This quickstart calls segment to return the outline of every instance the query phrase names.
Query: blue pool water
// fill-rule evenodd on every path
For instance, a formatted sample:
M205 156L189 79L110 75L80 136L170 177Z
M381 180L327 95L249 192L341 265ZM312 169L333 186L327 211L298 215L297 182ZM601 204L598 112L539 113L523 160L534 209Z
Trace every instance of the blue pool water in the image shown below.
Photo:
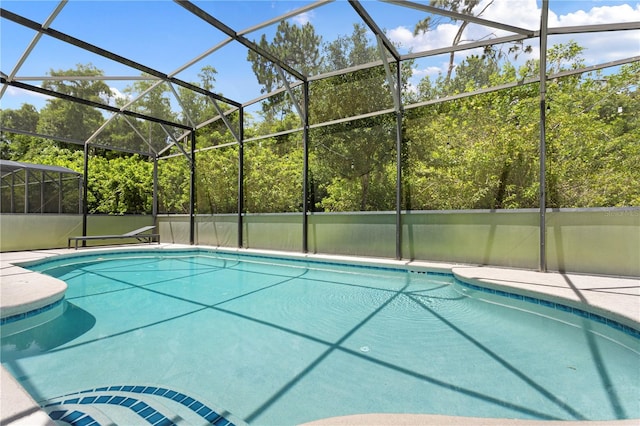
M475 293L448 276L201 251L163 251L91 255L46 261L29 267L68 282L65 313L48 323L2 339L2 362L36 400L55 416L100 421L100 416L110 416L109 404L118 407L112 418L124 423L145 418L144 424L170 424L173 417L195 415L217 424L223 417L235 424L290 425L333 416L361 413L420 413L502 418L603 420L640 417L640 340L606 325L565 312L525 302L513 302L508 298ZM119 405L129 397L132 408Z

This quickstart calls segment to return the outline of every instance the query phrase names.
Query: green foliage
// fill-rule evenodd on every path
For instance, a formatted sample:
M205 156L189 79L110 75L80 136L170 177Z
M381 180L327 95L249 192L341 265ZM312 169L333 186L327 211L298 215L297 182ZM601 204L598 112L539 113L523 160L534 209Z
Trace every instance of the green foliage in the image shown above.
M411 109L403 113L401 155L403 198L402 207L410 210L538 208L540 96L536 83ZM640 63L635 62L604 73L596 72L548 81L546 135L547 207L640 206L640 101L637 89L640 82ZM369 117L365 114L393 108L393 99L384 67L378 66L310 82L309 181L309 204L313 211L377 211L395 209L397 124L395 112ZM245 115L244 137L280 135L244 143L244 210L248 212L300 212L302 208L303 162L302 131L285 132L302 126L298 112L284 95L267 103L271 112L255 122ZM89 167L89 211L96 213L151 213L153 164L137 155L110 153L91 147ZM208 148L196 154L196 212L209 214L237 212L239 144L221 119L198 129L196 148ZM406 100L421 102L537 76L539 63L530 59L518 68L495 51L491 51L464 59L450 76L445 72L434 79L424 78ZM288 64L314 73L378 60L378 48L370 43L363 27L355 26L352 35L342 36L318 50L321 60L301 57L285 36L321 48L311 28L280 24L278 35L265 48L291 53ZM104 122L105 116L93 109L52 99L40 112L28 104L18 110L1 110L2 126L84 140ZM3 131L0 142L0 155L5 159L63 166L83 172L83 154L80 147ZM137 111L165 119L200 122L219 115L212 103L203 97L178 88L183 114L179 116L171 110L172 93L162 84L134 104ZM176 156L159 161L159 212L189 213L191 164L175 147L168 152ZM115 118L97 139L125 148L140 147L142 134L164 144L166 133L157 125L131 119L137 133L126 120ZM571 42L549 48L548 73L582 68L581 47ZM52 89L107 103L108 91L98 82L73 83L51 82ZM200 86L212 90L216 71L210 67L202 70ZM139 81L127 90L132 96L147 90L152 83ZM411 72L409 63L403 65L400 86L406 89ZM227 115L230 125L239 132L239 112ZM102 74L90 65L78 67L86 75ZM265 86L280 84L276 72ZM445 6L460 9L468 4L460 1ZM256 62L258 71L268 74L266 65ZM335 120L331 125L316 127L312 125ZM340 120L364 114L358 120ZM230 107L220 103L222 111Z
M190 199L190 162L183 156L177 156L159 162L158 169L158 183L159 213L174 213L185 214L189 213Z
M299 26L283 20L279 24L272 41L268 41L264 33L258 44L260 48L280 59L284 64L305 75L313 75L318 73L321 59L320 52L321 36L316 35L314 27L309 23ZM252 63L252 69L262 87L261 92L268 93L283 85L283 78L292 79L284 73L279 65L258 54L254 50L249 50L247 60ZM292 105L287 93L281 93L267 99L263 104L263 111L268 122L280 114L285 114L291 111ZM297 102L302 102L302 98L298 98Z
M47 100L46 106L40 111L37 129L38 133L83 141L87 139L102 123L104 119L101 113L96 109L85 105L56 98ZM100 103L107 103L112 91L103 81L79 80L64 81L50 80L43 83L42 87L61 93ZM58 71L50 70L51 76L66 76L77 75L84 76L105 75L102 71L90 65L78 65L75 70ZM82 149L77 146L62 143L61 146L73 149Z
M152 170L154 165L137 155L126 157L119 157L108 160L102 156L91 157L89 164L89 213L100 213L121 214L125 213L140 214L150 213L152 208L153 180Z
M16 110L0 110L0 122L2 126L6 128L31 132L36 132L39 119L39 114L36 108L29 104L22 104L20 109ZM0 156L2 159L15 160L25 158L29 152L33 150L39 139L31 136L16 134L8 134L4 132L0 134Z
M229 147L199 152L196 157L197 181L197 212L203 214L232 213L237 212L238 200L238 145Z
M245 211L255 213L293 212L301 211L303 194L302 163L303 154L301 144L296 142L295 135L290 138L267 139L245 145L244 151L245 189Z
M405 174L405 204L414 209L507 208L538 208L539 85L530 85L448 102L410 112L406 134L410 152ZM639 168L637 87L639 64L635 63L621 68L620 72L604 77L598 73L573 76L549 81L547 87L546 169L547 207L638 206L638 186L631 183L640 180ZM457 68L461 71L448 82L440 77L434 85L428 78L419 85L419 94L429 99L450 93L451 89L469 91L479 88L479 82L488 80L494 85L537 74L538 63L529 61L519 71L508 63L498 70L490 59L471 56ZM554 73L582 68L581 47L571 42L549 48L549 72Z
M635 63L622 68L620 73L606 79L596 73L592 79L580 80L575 79L555 81L548 86L549 105L547 130L548 136L548 203L553 207L637 206L640 199L640 188L637 184L640 180L640 128L638 120L639 111L636 88L639 81L639 65Z
M409 141L409 161L404 175L406 203L413 209L441 209L508 208L527 207L536 202L536 185L537 159L536 126L527 124L535 113L535 101L519 100L515 93L492 93L447 103L445 115L436 108L426 108L407 120L407 137ZM510 98L516 98L517 102L503 103ZM502 103L504 111L499 108Z

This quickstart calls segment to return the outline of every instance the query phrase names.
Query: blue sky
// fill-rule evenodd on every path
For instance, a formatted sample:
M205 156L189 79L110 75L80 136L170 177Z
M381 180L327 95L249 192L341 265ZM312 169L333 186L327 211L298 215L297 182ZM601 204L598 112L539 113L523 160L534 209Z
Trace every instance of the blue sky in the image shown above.
M174 71L226 39L225 35L171 1L86 1L70 0L53 22L51 28L71 35L168 74ZM247 49L232 42L176 76L187 81L198 81L197 73L206 64L217 69L216 88L226 96L243 103L260 95L260 88L246 59ZM448 45L459 24L443 21L432 32L416 38L412 34L414 24L425 15L412 9L366 0L361 2L393 41L402 44L401 51L431 49ZM46 75L51 70L68 70L80 63L91 63L111 76L140 75L138 71L82 51L44 35L18 72L17 77L33 77ZM550 26L640 21L640 1L596 0L551 0ZM197 5L239 33L259 23L312 3L296 1L194 1ZM620 34L586 35L577 40L585 49L586 64L591 64L640 55L640 31L629 31ZM310 21L326 43L337 36L350 34L354 23L362 21L346 1L339 0L306 12L291 21L300 24ZM483 14L485 18L531 29L539 25L539 0L494 0L493 5ZM34 37L34 32L3 18L0 22L0 70L7 75L12 72L17 60ZM44 22L59 2L26 0L18 1L1 0L0 7L40 23ZM19 108L24 101L41 108L47 99L9 87L0 102L1 108ZM415 81L425 75L434 75L445 68L446 57L416 61ZM498 31L471 25L467 34L470 39L503 34ZM264 33L270 39L276 29L275 25L246 35L255 41ZM118 93L123 91L129 82L109 81L109 85ZM556 37L551 43L566 41L567 37ZM459 54L457 60L461 60L465 54ZM41 82L27 82L36 85Z

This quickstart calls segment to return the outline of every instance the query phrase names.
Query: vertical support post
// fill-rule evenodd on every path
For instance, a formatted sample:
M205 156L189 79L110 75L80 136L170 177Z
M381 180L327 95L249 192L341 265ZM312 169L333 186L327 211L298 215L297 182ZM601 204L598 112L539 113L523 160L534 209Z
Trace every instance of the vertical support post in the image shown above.
M237 235L238 239L237 244L238 248L243 248L243 222L244 200L244 109L242 106L239 111L239 134L238 165L238 198L237 202L238 218L238 224Z
M543 0L542 3L540 35L540 62L539 66L540 70L539 84L540 90L540 121L539 125L540 129L539 154L540 169L539 184L539 205L540 209L539 216L539 268L540 272L547 272L546 245L546 143L546 86L547 46L548 14L549 0Z
M29 186L30 182L29 177L29 169L25 168L25 182L24 180L25 185L24 214L28 214L30 209L29 202Z
M154 153L153 158L153 190L152 209L152 213L154 225L157 225L156 220L157 222L158 208L158 157Z
M308 174L309 164L309 112L309 82L304 80L303 85L304 98L303 115L302 119L303 121L303 199L303 211L302 234L302 249L303 253L308 253L308 223L309 201L309 178Z
M44 209L45 205L45 183L46 175L44 171L41 171L40 176L41 180L40 181L40 214L45 213Z
M83 180L82 203L82 236L87 236L87 226L88 204L88 172L89 144L85 142L84 147L84 161ZM86 247L86 240L82 240L82 247Z
M403 115L401 91L401 63L398 59L396 73L396 89L394 95L396 98L396 149L397 153L396 157L397 165L396 190L396 259L402 259L402 216L401 212L402 202L402 159L403 137L402 123L403 119Z
M83 204L84 206L83 198L84 178L84 176L79 176L78 181L78 190L77 194L78 198L78 214L82 214L83 212Z
M196 160L195 155L196 133L196 129L192 128L190 136L190 156L191 160L190 165L190 245L195 245L195 224L196 190Z
M63 180L62 173L58 173L58 190L59 188L58 195L59 193L58 202L58 212L59 214L63 213L63 195L64 190L63 185Z
M10 213L16 213L15 208L15 172L14 170L11 174L11 193L10 191L11 197L11 208Z

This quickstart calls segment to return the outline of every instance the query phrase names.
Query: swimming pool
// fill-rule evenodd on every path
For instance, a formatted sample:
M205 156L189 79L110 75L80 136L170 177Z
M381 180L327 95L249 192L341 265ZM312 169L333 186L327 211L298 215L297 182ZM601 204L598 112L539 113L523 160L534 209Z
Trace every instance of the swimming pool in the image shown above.
M371 412L443 414L465 416L546 419L611 419L640 417L637 397L640 391L640 340L629 334L569 312L500 295L492 295L456 281L452 275L409 272L390 268L365 267L198 250L176 251L151 251L63 257L29 266L68 282L64 313L48 323L2 339L2 361L28 391L50 411L65 417L77 412L98 421L102 412L121 420L144 417L151 425L195 415L214 422L217 414L235 423L278 425L299 423L332 416Z

